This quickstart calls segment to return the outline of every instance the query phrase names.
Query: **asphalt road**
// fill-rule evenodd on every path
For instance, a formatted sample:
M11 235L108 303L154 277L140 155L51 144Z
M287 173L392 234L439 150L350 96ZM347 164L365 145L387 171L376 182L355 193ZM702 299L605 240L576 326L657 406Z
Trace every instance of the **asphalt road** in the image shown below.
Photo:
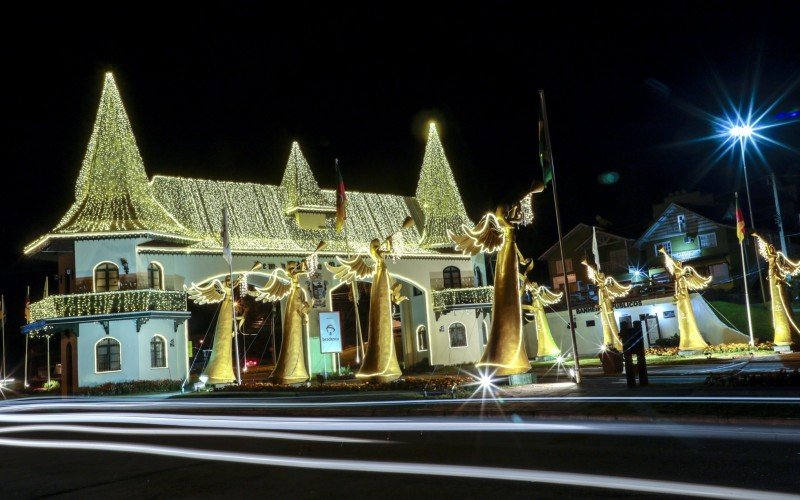
M234 410L233 401L183 401L178 405L164 399L83 401L70 406L48 400L0 405L0 497L5 498L56 497L87 498L220 498L509 498L687 496L750 498L797 493L800 482L800 428L769 427L542 420L525 418L393 417L370 418L266 415L255 403L240 402Z

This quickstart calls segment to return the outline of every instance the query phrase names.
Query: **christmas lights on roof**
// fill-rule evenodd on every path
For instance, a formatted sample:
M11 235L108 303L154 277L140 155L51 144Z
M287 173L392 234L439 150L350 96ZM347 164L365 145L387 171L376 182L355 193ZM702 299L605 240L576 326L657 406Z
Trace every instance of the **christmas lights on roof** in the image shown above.
M468 217L451 169L442 146L435 124L431 122L429 126L429 133L416 195L425 217L423 235L419 245L424 248L450 248L452 243L447 233L448 229L455 230L463 224L472 225Z
M286 191L286 202L285 209L286 213L291 213L297 209L308 208L326 208L332 211L334 205L327 204L328 200L324 197L307 161L301 152L298 142L294 140L280 187Z
M76 184L75 201L56 227L51 231L51 235L83 235L99 233L132 233L169 235L182 240L191 241L194 237L160 205L152 195L142 160L117 88L111 73L107 73L93 130ZM48 236L25 249L27 253L33 246L46 244Z

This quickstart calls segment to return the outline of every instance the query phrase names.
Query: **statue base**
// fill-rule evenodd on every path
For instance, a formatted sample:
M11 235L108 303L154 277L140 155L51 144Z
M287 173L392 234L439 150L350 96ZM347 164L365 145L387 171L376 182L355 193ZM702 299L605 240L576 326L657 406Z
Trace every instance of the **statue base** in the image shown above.
M678 355L681 356L687 356L702 355L704 351L703 350L693 349L686 349L684 350L679 350Z
M774 352L784 353L788 352L792 352L792 345L774 345L773 350L774 348Z
M537 378L535 373L530 372L526 373L511 375L508 376L508 385L511 386L528 385L536 383Z

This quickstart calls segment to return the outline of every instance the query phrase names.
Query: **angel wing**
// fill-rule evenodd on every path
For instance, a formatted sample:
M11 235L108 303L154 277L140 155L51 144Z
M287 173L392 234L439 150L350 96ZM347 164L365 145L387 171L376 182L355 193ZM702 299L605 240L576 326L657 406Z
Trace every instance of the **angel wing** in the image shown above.
M782 252L778 252L776 262L777 269L779 273L782 277L791 276L796 276L800 275L800 261L792 261L786 257Z
M625 286L616 281L614 278L609 276L604 281L606 291L610 297L614 298L618 298L626 296L630 292L632 285Z
M471 229L464 225L461 226L461 234L455 234L448 230L448 235L455 244L456 249L467 255L473 256L481 252L490 253L494 252L500 248L504 242L504 237L496 217L494 214L486 214L475 227Z
M692 266L685 266L681 273L681 277L685 279L685 282L689 290L698 290L706 288L712 282L712 276L704 277L699 274Z
M207 285L203 286L192 283L189 288L184 285L184 289L192 301L199 305L218 303L225 299L227 291L223 285L218 279L215 279Z
M358 255L353 260L347 260L337 256L337 260L343 265L337 266L332 266L328 264L325 265L332 274L341 281L350 281L354 279L362 279L371 276L374 272L374 267L366 262L365 256Z
M599 280L598 274L596 270L589 264L588 264L585 260L581 262L586 266L587 270L588 279L592 281L593 283L597 284Z
M544 286L539 286L532 292L534 297L534 298L539 300L543 305L553 305L561 301L563 296L563 292L559 292L555 293L548 288Z
M752 236L756 239L757 245L758 250L760 255L765 259L769 259L769 246L767 242L759 235L754 233Z
M665 251L664 247L660 247L659 250L664 256L664 260L666 268L670 274L674 275L676 271L676 267L675 262L669 254Z
M292 287L291 279L288 275L285 270L281 268L277 268L271 275L269 282L263 288L255 287L254 291L249 293L258 301L263 302L272 302L279 301L289 295Z

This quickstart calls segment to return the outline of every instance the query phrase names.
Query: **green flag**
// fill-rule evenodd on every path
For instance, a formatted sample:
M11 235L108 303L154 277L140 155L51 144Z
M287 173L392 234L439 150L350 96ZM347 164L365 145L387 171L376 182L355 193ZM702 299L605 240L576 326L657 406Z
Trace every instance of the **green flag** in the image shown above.
M552 181L553 175L551 152L548 135L546 119L546 114L543 95L540 91L539 114L539 158L543 173L543 182L545 186Z

